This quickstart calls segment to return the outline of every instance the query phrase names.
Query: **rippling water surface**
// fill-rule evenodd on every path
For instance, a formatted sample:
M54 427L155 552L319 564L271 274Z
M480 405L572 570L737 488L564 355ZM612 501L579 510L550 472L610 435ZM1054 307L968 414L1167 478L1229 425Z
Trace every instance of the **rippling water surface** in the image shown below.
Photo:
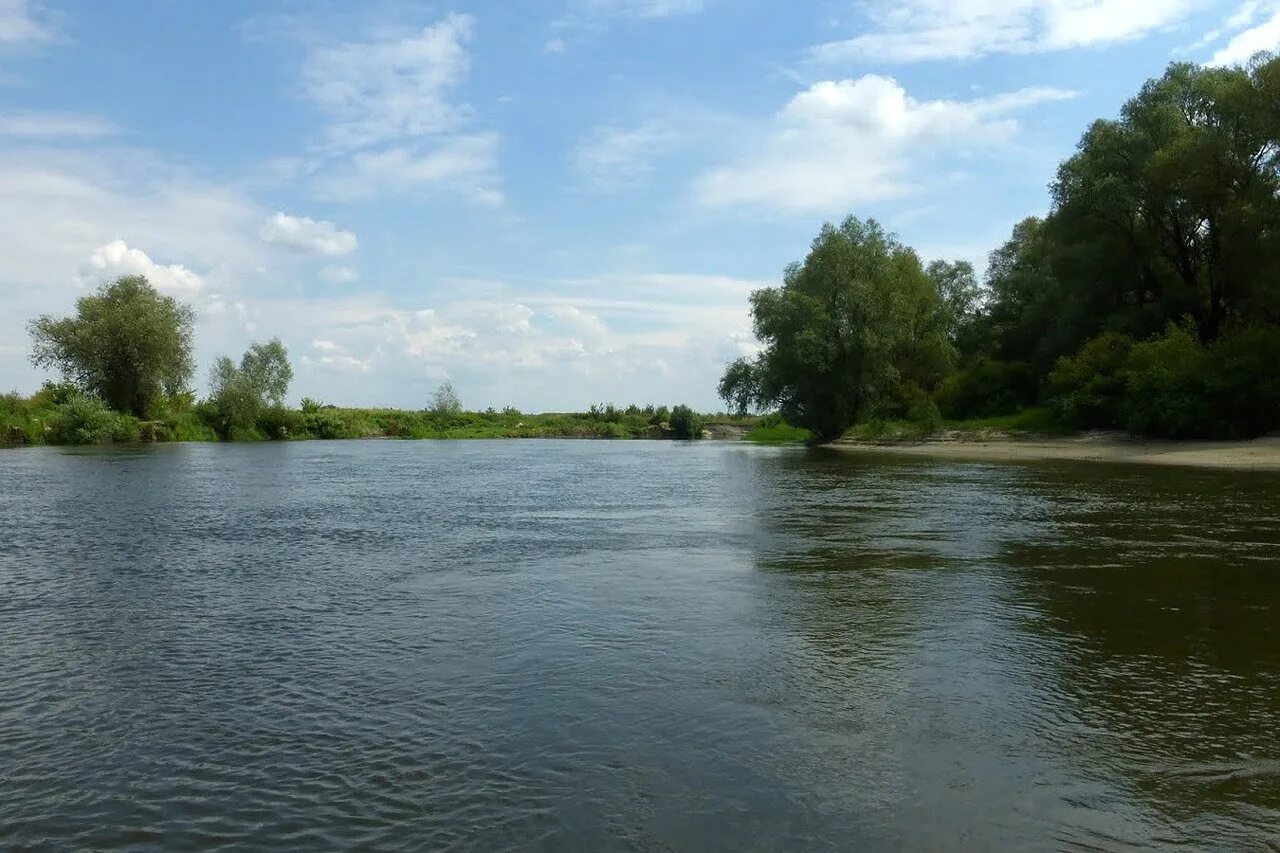
M994 849L1277 849L1280 826L1280 489L1272 475L1080 465L988 465L721 444L508 441L161 446L121 451L24 450L0 453L0 848L200 847L558 849Z

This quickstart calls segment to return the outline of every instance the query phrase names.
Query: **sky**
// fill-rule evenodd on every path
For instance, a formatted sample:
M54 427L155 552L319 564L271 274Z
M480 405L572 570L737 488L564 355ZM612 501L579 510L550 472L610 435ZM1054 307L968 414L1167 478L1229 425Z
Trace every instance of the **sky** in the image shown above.
M756 352L746 298L803 256L822 223L852 215L875 218L928 259L969 260L980 269L1017 220L1047 212L1053 172L1094 118L1115 116L1125 100L1174 60L1231 65L1280 46L1280 0L545 0L309 2L157 0L0 0L0 389L35 390L49 375L30 366L26 323L36 315L73 313L75 300L120 275L137 274L197 309L195 389L203 393L213 360L276 336L288 346L296 373L290 396L343 405L425 406L441 381L451 380L468 408L514 405L526 411L581 410L593 403L689 403L707 411L721 408L714 387L727 361Z

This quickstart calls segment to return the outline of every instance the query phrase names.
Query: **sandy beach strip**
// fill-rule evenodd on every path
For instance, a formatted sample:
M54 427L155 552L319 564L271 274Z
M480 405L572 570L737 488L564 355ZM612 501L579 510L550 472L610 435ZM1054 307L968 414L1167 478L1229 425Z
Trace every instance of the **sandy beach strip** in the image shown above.
M1280 437L1268 437L1245 441L1178 441L1137 439L1115 433L1090 433L1071 437L1009 437L952 436L919 441L881 442L842 440L828 446L849 452L888 453L976 461L1029 461L1052 460L1163 465L1258 471L1280 471Z

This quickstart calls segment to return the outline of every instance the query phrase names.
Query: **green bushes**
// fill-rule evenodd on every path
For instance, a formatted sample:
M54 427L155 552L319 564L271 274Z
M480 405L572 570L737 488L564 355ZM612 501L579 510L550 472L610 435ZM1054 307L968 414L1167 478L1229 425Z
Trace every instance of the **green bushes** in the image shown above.
M940 383L935 398L942 414L949 418L960 419L988 417L1010 413L1018 409L1035 403L1038 390L1034 372L1029 364L1019 361L1000 361L986 357L978 357Z
M1131 337L1117 333L1106 333L1088 342L1077 354L1060 359L1049 377L1050 393L1059 416L1076 427L1103 428L1113 427L1121 422L1120 408L1128 376L1126 367L1135 343Z
M49 422L49 441L54 444L69 445L84 445L105 444L114 441L136 441L138 437L138 422L135 418L114 412L101 401L93 397L77 396L69 399L55 410Z
M703 418L686 405L680 404L672 408L669 421L669 427L674 437L678 439L694 439L701 438L704 426Z
M1135 434L1175 438L1250 438L1280 426L1280 328L1256 327L1229 334L1206 348L1186 326L1174 326L1155 339L1136 343L1121 334L1105 334L1087 343L1076 355L1060 359L1049 379L1056 411L1067 420L1081 427L1124 428Z

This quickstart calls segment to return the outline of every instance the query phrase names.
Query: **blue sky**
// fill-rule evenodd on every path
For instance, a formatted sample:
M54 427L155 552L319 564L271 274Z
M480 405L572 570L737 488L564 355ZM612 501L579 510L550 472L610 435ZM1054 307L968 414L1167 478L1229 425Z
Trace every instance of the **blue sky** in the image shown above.
M198 390L217 354L238 355L250 341L281 336L296 362L293 393L335 403L421 406L444 378L453 380L468 407L515 405L528 410L581 409L593 402L684 402L715 409L715 383L726 361L754 350L745 298L802 256L821 223L851 214L878 219L929 258L969 259L979 266L1018 219L1045 212L1052 173L1091 119L1108 116L1171 60L1232 63L1280 46L1280 0L545 0L541 2L240 2L0 0L0 386L32 391L45 376L28 366L25 321L41 312L68 313L77 297L116 275L140 272L197 308Z

